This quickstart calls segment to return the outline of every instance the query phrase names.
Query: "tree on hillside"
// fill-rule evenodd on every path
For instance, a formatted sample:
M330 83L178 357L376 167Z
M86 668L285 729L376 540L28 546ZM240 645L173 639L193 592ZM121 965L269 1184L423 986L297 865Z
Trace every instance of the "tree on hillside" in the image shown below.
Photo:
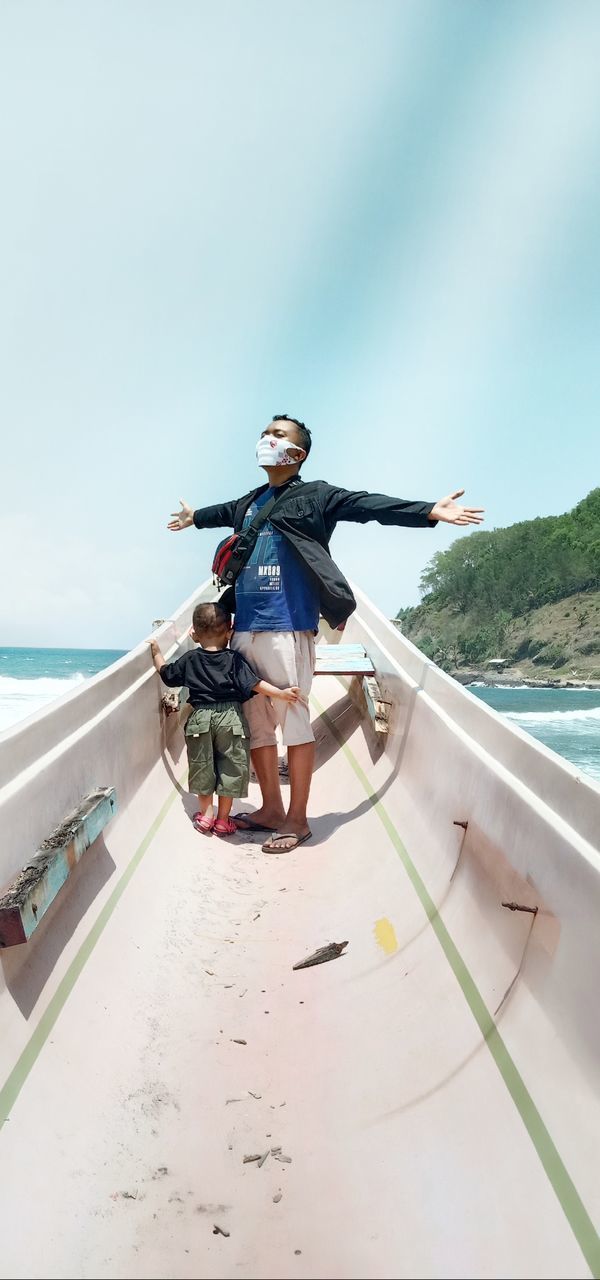
M493 531L480 531L455 541L448 550L436 553L421 576L422 604L398 612L406 635L413 636L426 654L444 667L459 665L460 660L474 664L488 657L529 658L540 644L524 633L521 622L519 638L515 639L515 621L530 611L580 592L600 589L600 488L594 490L570 512L557 517L541 517ZM558 666L566 655L557 649L552 662ZM546 646L544 660L550 660L550 649Z
M423 604L449 608L459 613L503 610L513 616L575 592L600 587L600 488L592 491L572 512L560 516L538 518L493 531L477 532L455 542L448 550L436 553L422 574Z

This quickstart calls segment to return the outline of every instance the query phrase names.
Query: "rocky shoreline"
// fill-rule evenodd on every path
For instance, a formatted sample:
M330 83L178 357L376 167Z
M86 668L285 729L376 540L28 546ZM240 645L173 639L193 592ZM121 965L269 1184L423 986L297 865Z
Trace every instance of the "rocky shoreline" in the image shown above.
M515 669L507 670L500 672L461 669L451 670L450 675L462 685L468 685L476 682L491 687L513 687L519 685L532 688L555 689L600 689L600 681L592 679L568 679L563 677L555 678L549 675L541 677L530 677Z

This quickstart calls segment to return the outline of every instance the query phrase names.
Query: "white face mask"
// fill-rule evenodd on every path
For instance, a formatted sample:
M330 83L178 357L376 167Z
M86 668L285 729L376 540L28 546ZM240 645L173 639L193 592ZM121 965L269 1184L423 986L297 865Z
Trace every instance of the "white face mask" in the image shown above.
M266 467L289 466L295 465L299 462L304 451L298 446L291 444L287 439L276 437L272 435L265 435L260 438L256 447L256 455L259 466Z

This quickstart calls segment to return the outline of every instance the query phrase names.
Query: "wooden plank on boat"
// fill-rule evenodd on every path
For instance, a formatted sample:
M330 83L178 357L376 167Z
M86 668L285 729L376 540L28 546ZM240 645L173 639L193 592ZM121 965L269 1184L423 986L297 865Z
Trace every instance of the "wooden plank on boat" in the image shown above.
M383 699L379 685L374 677L364 676L362 685L368 713L378 733L387 734L389 730L389 724L388 705Z
M107 787L97 789L85 797L73 812L49 835L35 855L0 895L0 947L7 947L27 942L85 851L95 840L117 811L117 800L115 788Z
M352 675L362 676L374 674L374 667L363 646L359 644L318 644L316 648L316 660L315 675L323 674Z

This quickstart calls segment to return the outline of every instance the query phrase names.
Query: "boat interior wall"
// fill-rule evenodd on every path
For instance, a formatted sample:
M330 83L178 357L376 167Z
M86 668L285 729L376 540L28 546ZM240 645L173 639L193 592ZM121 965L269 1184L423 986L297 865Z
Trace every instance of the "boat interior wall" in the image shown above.
M429 662L356 589L360 607L348 624L345 639L362 642L373 660L385 698L391 703L389 747L390 783L403 796L402 840L409 850L418 850L419 869L437 906L451 911L453 899L461 904L460 938L472 939L466 950L479 984L494 1010L504 997L496 957L505 954L511 980L522 960L526 941L528 954L522 973L526 982L534 976L545 1013L576 1038L591 1071L597 1074L600 1051L600 1022L590 1018L600 965L600 851L600 790L584 781L573 768L505 722ZM532 927L532 916L503 908L502 901L539 908ZM539 791L526 784L539 778ZM484 948L477 928L486 931ZM547 980L551 956L551 982Z
M159 709L163 690L156 678L147 643L143 642L119 661L31 717L0 734L0 889L17 873L45 839L86 794L100 786L115 786L121 813L125 809L157 762L159 744L177 743L177 716L163 717ZM206 584L181 606L173 619L166 621L155 633L166 655L172 656L190 645L187 634L194 605L208 593Z
M593 780L501 716L435 665L371 604L359 588L353 587L358 603L358 611L350 620L345 636L349 640L360 639L373 659L378 674L385 681L385 673L398 665L416 693L425 693L442 712L484 750L518 778L575 830L594 846L598 847L598 809L600 789Z

